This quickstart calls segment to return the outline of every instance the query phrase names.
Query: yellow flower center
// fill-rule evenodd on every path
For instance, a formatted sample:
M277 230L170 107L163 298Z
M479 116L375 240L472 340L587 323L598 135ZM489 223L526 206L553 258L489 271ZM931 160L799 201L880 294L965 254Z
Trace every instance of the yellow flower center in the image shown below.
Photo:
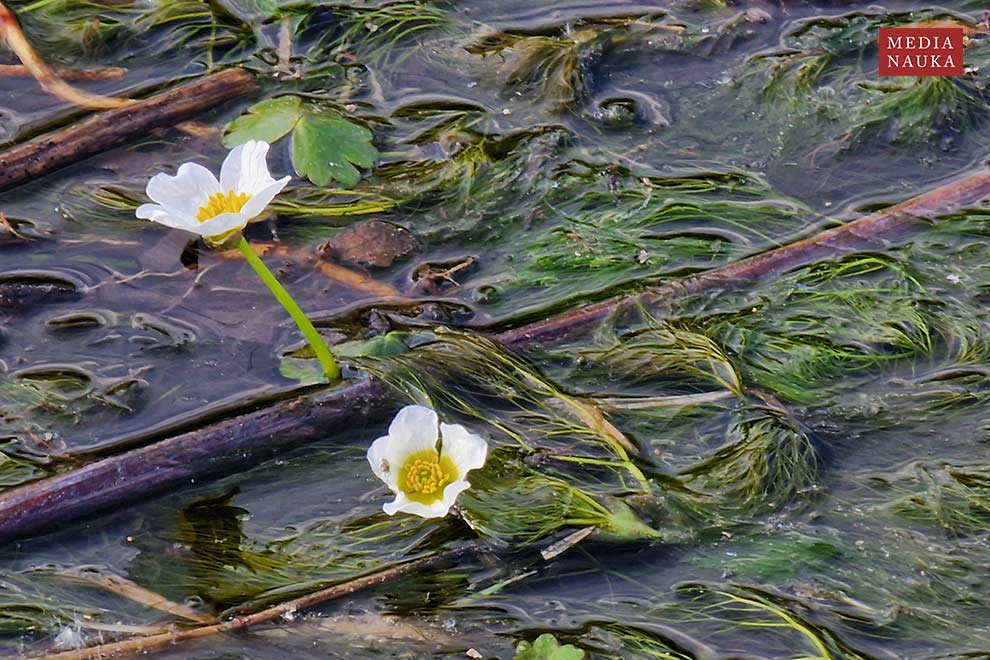
M442 499L444 487L456 480L457 470L451 459L445 456L440 457L435 449L427 449L411 455L400 469L397 482L400 489L410 500L425 504L430 504Z
M251 197L245 193L236 193L232 189L225 194L221 192L216 193L208 198L207 203L199 208L196 218L199 222L204 222L223 213L238 213L244 205Z

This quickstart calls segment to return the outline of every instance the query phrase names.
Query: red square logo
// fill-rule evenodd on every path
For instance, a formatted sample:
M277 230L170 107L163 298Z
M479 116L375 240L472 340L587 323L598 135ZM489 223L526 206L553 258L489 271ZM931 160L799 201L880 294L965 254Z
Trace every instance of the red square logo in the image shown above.
M904 28L880 28L878 45L879 55L879 76L963 76L963 62L964 32L962 28Z

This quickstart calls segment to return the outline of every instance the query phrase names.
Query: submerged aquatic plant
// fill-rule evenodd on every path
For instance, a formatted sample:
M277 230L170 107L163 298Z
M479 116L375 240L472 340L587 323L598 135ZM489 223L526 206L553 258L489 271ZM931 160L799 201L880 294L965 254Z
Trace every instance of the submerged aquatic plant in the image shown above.
M444 330L415 350L396 355L361 359L361 366L412 397L454 414L475 418L489 430L494 448L490 467L473 479L474 486L461 501L465 522L491 542L508 547L523 547L569 527L593 528L597 535L615 539L684 538L686 527L713 519L709 500L683 486L676 478L644 472L630 439L591 400L562 390L558 384L494 342L472 335Z
M586 349L585 354L592 360L599 361L616 374L620 374L634 382L640 382L655 379L671 379L678 378L699 381L706 384L716 384L737 395L741 394L742 386L739 374L723 348L711 338L674 322L663 321L653 318L645 308L642 312L648 320L645 328L632 331L614 339L614 343L603 349Z
M446 9L427 3L414 1L385 2L376 6L363 7L355 6L343 6L338 9L338 15L345 32L336 43L336 50L355 52L374 62L384 60L402 43L414 36L422 37L424 32L443 30L450 27L453 23Z
M105 54L111 44L128 31L130 17L140 11L138 4L127 1L105 3L92 0L42 0L17 7L18 13L32 39L40 44L46 56L71 61L79 56L88 57Z
M591 71L594 62L600 57L602 47L598 32L590 29L566 33L558 37L540 36L522 36L505 33L489 36L468 48L468 52L480 54L499 54L508 61L501 74L510 90L518 92L536 92L552 109L563 110L574 107L586 98L589 92Z
M169 0L165 2L141 3L141 12L133 24L146 36L150 30L161 31L167 43L173 46L206 51L207 61L212 65L216 51L231 57L243 57L258 38L250 24L233 13L230 6L238 3L223 3L204 0Z
M388 435L378 438L369 448L367 456L373 471L396 495L395 501L383 505L383 510L390 515L400 512L411 513L425 518L442 517L447 514L461 492L469 488L470 484L466 479L467 472L484 466L487 455L487 445L483 439L462 426L443 423L439 424L441 447L437 450L438 416L434 410L413 404L404 408L396 415L389 428Z
M212 247L218 247L232 240L251 222L256 221L268 205L292 177L276 180L271 177L265 160L270 146L266 142L251 140L233 149L222 164L219 182L207 168L194 163L185 163L179 167L177 175L157 174L149 181L146 193L156 203L140 205L135 212L138 217L199 235ZM295 301L256 254L242 235L236 245L248 262L300 328L316 355L330 381L339 378L340 372L331 352L318 332Z
M773 652L778 648L800 652L789 657L829 660L836 658L862 659L868 656L857 648L843 633L855 624L866 628L872 621L856 620L823 595L794 596L771 589L743 584L716 585L703 583L687 583L679 586L679 590L683 595L692 597L699 616L722 622L723 628L730 635L737 631L748 630L760 634L770 657L780 657ZM829 625L821 624L822 619L827 620Z
M852 135L857 138L863 138L876 134L892 143L925 144L935 143L944 146L968 127L974 127L990 108L987 103L985 89L973 76L958 77L934 76L930 77L909 78L898 85L862 85L880 98L862 108L852 129Z
M973 133L987 116L987 81L979 72L986 64L988 52L984 39L968 41L965 58L968 69L963 77L936 76L877 79L877 45L879 29L900 26L955 28L974 36L985 34L987 28L965 15L932 8L895 13L878 7L831 16L816 16L796 21L782 37L779 47L750 56L742 69L741 81L757 82L757 98L767 105L767 123L779 125L790 141L808 143L807 136L822 129L838 137L818 146L810 155L861 145L868 138L878 138L890 144L932 150L947 150L964 135Z
M736 421L730 432L731 441L704 460L685 471L685 477L691 480L699 480L708 487L722 489L732 500L748 505L761 504L773 507L816 491L819 458L808 436L793 422L775 411L758 407Z
M982 464L965 465L916 463L892 474L871 475L869 482L900 496L883 507L908 518L938 524L949 533L962 535L986 531L990 518L990 468Z

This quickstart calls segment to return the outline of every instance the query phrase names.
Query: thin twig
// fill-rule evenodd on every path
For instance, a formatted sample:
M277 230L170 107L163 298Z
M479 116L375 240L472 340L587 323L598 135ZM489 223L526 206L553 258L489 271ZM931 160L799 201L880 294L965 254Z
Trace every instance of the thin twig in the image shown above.
M92 81L118 80L128 73L128 68L120 67L104 67L79 69L55 65L49 67L56 75L65 80ZM0 77L35 77L30 68L24 65L10 64L1 64L0 69Z
M278 61L275 70L281 73L288 74L292 73L291 61L293 52L293 34L292 19L288 14L282 17L279 33L279 41L277 49L277 53Z
M407 302L410 300L393 287L387 284L373 279L358 272L330 262L300 250L292 250L283 244L273 243L251 243L252 249L260 256L286 258L317 270L325 276L351 288L371 294L395 302ZM241 259L240 251L235 250L213 252L213 256L223 259Z
M27 238L19 233L4 213L0 212L0 233L7 234L23 241L28 240Z
M550 561L554 559L579 543L586 538L598 528L593 525L581 528L569 534L561 540L555 542L541 550L541 555L544 561Z
M133 100L96 95L75 88L64 81L49 67L33 48L21 29L14 14L0 1L0 35L30 73L38 82L44 90L61 99L83 107L102 109L121 108L135 103Z
M727 390L717 390L715 391L684 395L613 397L594 397L595 403L601 408L608 410L627 410L650 409L668 407L681 407L709 403L733 398L737 396L734 392Z
M238 616L222 622L199 627L173 631L101 645L79 650L46 655L49 660L89 660L136 653L144 654L185 641L227 633L238 632L282 617L293 618L295 614L320 604L399 579L413 573L436 569L475 551L477 546L468 544L431 557L426 557L388 568L281 603L252 614Z
M71 569L57 573L58 577L64 577L90 584L150 608L159 610L196 623L209 623L213 620L210 616L181 603L177 603L128 579L104 570Z

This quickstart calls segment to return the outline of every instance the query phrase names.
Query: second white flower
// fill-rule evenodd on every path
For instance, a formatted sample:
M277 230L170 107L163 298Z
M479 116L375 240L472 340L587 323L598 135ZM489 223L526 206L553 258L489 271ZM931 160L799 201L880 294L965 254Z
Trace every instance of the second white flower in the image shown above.
M369 449L367 456L374 472L396 495L395 500L384 505L385 514L393 515L400 511L428 518L445 516L460 493L471 486L465 477L468 471L482 467L487 459L487 443L461 425L439 424L436 412L423 406L414 405L403 408L390 424L388 435L378 438Z

